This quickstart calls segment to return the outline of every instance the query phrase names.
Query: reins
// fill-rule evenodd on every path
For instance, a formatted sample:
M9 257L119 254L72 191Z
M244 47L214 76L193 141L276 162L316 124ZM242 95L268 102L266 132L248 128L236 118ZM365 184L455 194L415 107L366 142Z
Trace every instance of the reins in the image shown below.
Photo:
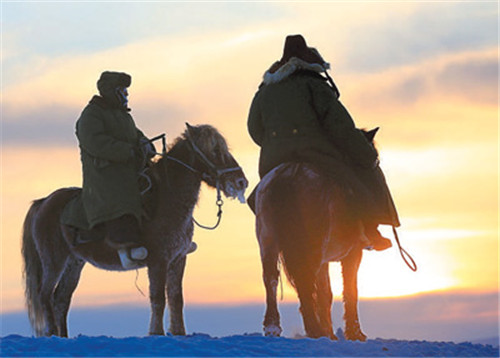
M411 256L406 250L402 248L397 232L395 227L394 226L392 227L394 236L400 252L400 254L403 260L406 264L413 272L417 272L417 265L413 258Z
M192 219L194 223L202 229L211 230L215 230L221 222L222 218L222 207L224 203L221 193L220 185L221 181L221 177L225 174L236 171L241 170L241 168L237 167L218 169L206 156L198 147L190 137L188 132L186 136L191 148L194 152L210 170L214 174L216 190L216 206L218 207L216 223L212 226L206 226L201 224L193 217ZM166 159L174 162L182 166L192 172L199 175L202 179L206 180L212 177L210 174L198 170L183 161L166 154L166 136L164 133L149 140L150 144L157 140L162 139L162 153L156 153ZM140 172L140 175L147 178L148 186L141 194L147 192L152 186L151 180L145 172L148 168Z

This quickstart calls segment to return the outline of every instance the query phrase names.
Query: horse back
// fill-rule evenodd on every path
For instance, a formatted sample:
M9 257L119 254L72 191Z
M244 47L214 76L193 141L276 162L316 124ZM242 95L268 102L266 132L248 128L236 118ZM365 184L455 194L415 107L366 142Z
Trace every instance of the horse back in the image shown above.
M287 251L294 252L303 258L307 255L311 257L311 261L338 261L347 255L353 246L353 236L357 235L356 223L349 215L349 207L348 193L330 177L313 164L303 163L285 163L275 168L264 177L258 187L256 198L257 232L260 241L273 240L277 243L281 251Z
M62 211L67 203L82 189L77 188L62 188L52 193L48 196L42 199L35 200L30 209L28 216L30 221L32 237L38 249L40 255L55 255L55 253L68 254L68 248L63 236L61 229L60 218Z

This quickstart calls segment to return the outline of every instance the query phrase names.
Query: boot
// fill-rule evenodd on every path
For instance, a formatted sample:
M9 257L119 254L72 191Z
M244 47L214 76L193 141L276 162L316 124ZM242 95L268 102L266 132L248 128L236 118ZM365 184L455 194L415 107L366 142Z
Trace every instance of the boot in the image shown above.
M123 269L131 269L138 268L143 265L142 261L146 259L148 255L148 250L144 247L138 247L134 248L122 248L117 250Z
M382 251L392 247L392 245L391 241L387 238L383 237L377 228L378 224L368 224L370 225L365 225L365 233L368 238L369 238L371 245L371 247L366 249L373 249L377 251Z
M106 241L110 247L116 250L120 259L123 269L133 269L144 265L144 260L148 257L148 252L146 248L142 246L140 228L138 220L133 215L127 214L104 223L107 233Z

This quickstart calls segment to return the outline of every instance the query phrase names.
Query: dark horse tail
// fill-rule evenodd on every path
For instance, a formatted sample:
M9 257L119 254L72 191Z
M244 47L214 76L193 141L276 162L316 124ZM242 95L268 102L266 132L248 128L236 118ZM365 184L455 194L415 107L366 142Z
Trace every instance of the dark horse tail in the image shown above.
M24 221L22 239L22 253L24 266L23 271L23 276L25 287L25 297L30 323L38 337L40 336L45 325L40 299L39 291L43 274L42 269L41 261L34 242L32 226L36 215L41 204L43 203L44 199L34 201L30 208Z
M322 228L321 218L314 215L303 215L304 211L312 207L306 202L296 202L299 196L290 194L304 189L293 176L272 184L272 188L269 188L267 192L269 196L270 202L276 203L275 208L277 209L271 212L272 218L270 219L274 222L273 229L277 231L273 236L277 241L279 248L282 267L289 281L296 290L298 286L305 287L315 284L314 278L316 275L321 257L321 242L315 242L320 236L311 231ZM309 288L313 290L313 285Z

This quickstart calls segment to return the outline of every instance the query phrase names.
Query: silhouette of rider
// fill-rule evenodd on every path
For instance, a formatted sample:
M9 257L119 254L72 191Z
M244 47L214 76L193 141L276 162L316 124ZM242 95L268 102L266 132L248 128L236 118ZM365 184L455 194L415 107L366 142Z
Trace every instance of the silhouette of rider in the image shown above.
M259 174L262 178L275 167L286 162L306 162L315 164L354 192L355 213L363 223L365 234L370 241L369 247L378 250L383 250L392 246L390 240L382 236L378 230L378 224L400 226L396 210L384 177L379 165L377 151L361 130L357 129L349 113L339 100L339 91L327 71L329 67L316 49L308 47L304 38L300 35L291 35L286 38L282 58L276 62L265 72L263 80L252 102L248 119L248 131L254 142L261 147L259 162ZM248 199L250 207L254 210L254 192Z

